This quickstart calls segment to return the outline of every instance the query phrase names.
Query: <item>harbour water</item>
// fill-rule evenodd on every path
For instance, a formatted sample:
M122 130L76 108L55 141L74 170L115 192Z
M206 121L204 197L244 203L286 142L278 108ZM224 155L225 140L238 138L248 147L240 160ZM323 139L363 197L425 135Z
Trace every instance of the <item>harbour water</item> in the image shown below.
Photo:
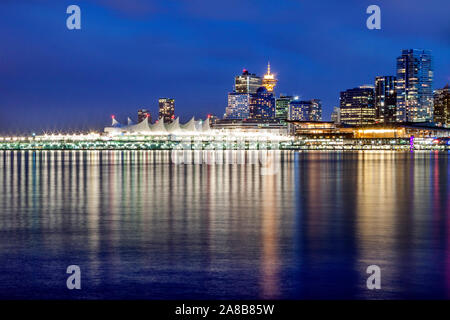
M256 151L228 151L228 156L244 161L218 161L226 151L203 151L201 157L215 160L198 164L173 161L171 151L2 151L0 158L0 298L5 299L383 299L450 298L450 153L436 151L416 152L373 151L355 152L308 152L272 151L278 155L272 158L275 170L268 170ZM81 290L68 290L66 269L70 264L81 267ZM366 267L377 264L381 269L381 290L368 290Z

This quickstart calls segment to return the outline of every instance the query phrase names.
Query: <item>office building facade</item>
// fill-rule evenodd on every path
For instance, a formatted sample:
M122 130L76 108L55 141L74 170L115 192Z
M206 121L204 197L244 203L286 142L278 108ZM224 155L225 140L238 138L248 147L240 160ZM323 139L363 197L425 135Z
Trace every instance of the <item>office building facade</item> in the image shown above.
M249 73L248 70L244 69L242 75L239 75L235 77L235 92L239 93L250 94L254 94L262 85L262 79L254 74Z
M174 120L175 116L174 112L175 108L175 100L170 98L160 98L159 101L159 119L163 118L165 123L166 122L170 123Z
M397 102L396 81L396 77L392 76L379 76L375 78L375 87L374 91L375 97L375 102L376 122L381 123L392 123L396 122L397 109L396 106Z
M263 120L275 119L275 100L272 93L268 91L265 87L261 86L257 91L256 94L250 95L250 119L265 119Z
M322 121L322 107L320 99L313 99L311 100L304 101L298 100L294 100L290 102L289 113L289 120L296 121Z
M250 117L250 106L251 94L245 93L232 92L228 94L228 103L224 117L226 119L246 119Z
M276 110L275 115L276 119L280 119L278 120L284 121L288 119L289 111L289 106L290 102L294 100L294 96L290 96L280 95L280 97L276 99Z
M340 111L341 123L353 125L362 125L371 124L375 122L374 90L373 86L361 86L359 87L340 92Z
M433 93L432 89L433 79L433 69L431 52L427 50L409 49L402 50L402 54L397 59L397 103L396 120L399 122L428 122L432 121L433 115Z
M450 88L448 83L444 88L435 90L434 95L434 124L445 127L450 127Z

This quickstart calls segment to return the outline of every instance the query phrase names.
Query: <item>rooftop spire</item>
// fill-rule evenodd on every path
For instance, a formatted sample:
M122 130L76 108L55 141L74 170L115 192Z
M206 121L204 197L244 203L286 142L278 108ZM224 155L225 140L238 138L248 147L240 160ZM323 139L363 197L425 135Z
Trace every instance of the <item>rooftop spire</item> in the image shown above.
M264 75L263 79L262 84L269 92L273 92L275 85L276 87L277 80L275 77L275 75L271 73L270 66L270 61L268 61L267 69L267 73Z

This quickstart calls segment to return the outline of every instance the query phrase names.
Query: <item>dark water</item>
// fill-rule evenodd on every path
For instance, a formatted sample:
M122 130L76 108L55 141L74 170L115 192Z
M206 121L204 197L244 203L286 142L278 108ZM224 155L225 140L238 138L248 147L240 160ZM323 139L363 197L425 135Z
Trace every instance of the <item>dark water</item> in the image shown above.
M312 298L353 299L450 298L450 165L448 153L338 152L282 153L274 174L262 174L261 164L173 164L167 151L61 152L0 152L0 299L118 298L133 299L224 298L228 299L249 298L299 299ZM366 288L366 267L373 264L381 267L381 290L371 291ZM66 268L71 264L79 265L82 273L82 290L68 290ZM246 162L256 154L245 152Z

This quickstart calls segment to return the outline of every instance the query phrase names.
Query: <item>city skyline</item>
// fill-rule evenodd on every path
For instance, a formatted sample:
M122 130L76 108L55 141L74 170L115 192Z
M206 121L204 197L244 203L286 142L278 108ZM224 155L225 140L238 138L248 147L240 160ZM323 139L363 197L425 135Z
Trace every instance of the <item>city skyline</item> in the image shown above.
M253 9L243 16L236 12L237 2L227 3L219 14L217 5L200 2L172 5L156 2L154 8L142 1L135 1L135 6L124 4L108 4L103 1L79 2L83 14L82 30L68 31L64 26L66 2L46 1L39 9L41 16L28 16L26 12L39 6L33 3L17 4L9 2L1 4L0 16L5 26L0 32L4 39L0 63L1 111L0 130L4 133L16 133L32 128L38 132L45 130L73 130L102 129L111 113L124 120L129 115L135 117L137 109L148 109L155 119L158 98L166 96L174 98L177 102L175 114L186 120L193 116L203 118L210 113L222 116L227 104L226 93L230 90L233 76L244 68L261 76L265 74L268 60L278 80L275 94L299 95L301 99L318 98L322 101L324 120L329 119L334 106L339 105L339 92L373 82L376 76L395 75L396 61L401 49L420 48L431 50L434 61L434 89L441 89L450 81L448 56L450 56L449 31L446 25L446 1L434 1L435 5L422 6L418 1L408 1L412 8L408 15L401 15L402 1L395 3L381 3L383 25L381 30L368 30L365 26L367 2L343 4L324 2L331 11L323 10L316 4L302 4L290 3L272 10L269 2L253 8L251 1L242 4ZM301 22L292 21L293 12L321 18L319 23L303 28ZM245 24L244 36L229 32ZM419 18L433 15L433 26ZM183 17L175 22L174 17ZM413 26L408 21L417 21Z
M345 313L348 302L365 300L450 301L450 29L448 0L350 0L346 1L254 0L4 0L0 4L0 189L0 299L17 310L17 302L28 301L48 312L53 304L79 311L80 302L108 301L129 314L117 300L142 305L156 319L253 318L289 319L298 315L304 304L330 303Z

